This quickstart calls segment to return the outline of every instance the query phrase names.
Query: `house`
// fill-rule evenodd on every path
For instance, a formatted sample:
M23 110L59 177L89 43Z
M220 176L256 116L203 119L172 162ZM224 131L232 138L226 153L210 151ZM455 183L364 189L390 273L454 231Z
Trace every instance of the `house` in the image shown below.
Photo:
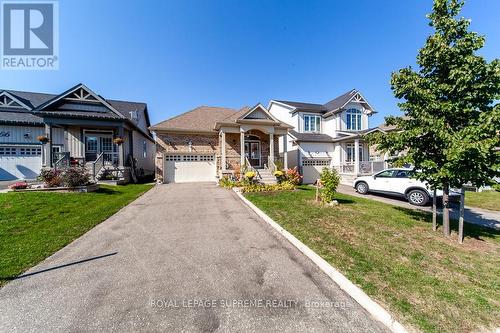
M136 174L154 174L154 140L148 128L150 124L146 103L140 103L105 99L81 83L60 94L52 94L7 90L0 90L0 180L23 179L32 179L37 177L43 167L62 167L70 164L79 164L88 168L94 177L98 178L108 171L123 180L127 180L131 170Z
M286 149L288 132L292 127L284 122L277 119L261 103L253 107L245 107L239 110L219 107L201 106L177 116L159 123L149 128L156 134L156 179L165 183L180 182L205 181L215 181L219 177L237 172L244 165L258 172L258 178L274 178L271 173L276 167L279 144ZM280 162L287 168L286 154L284 160Z
M324 104L319 104L278 100L271 100L268 109L272 116L285 123L292 125L293 129L289 131L285 145L279 147L280 156L287 156L288 166L293 167L297 166L304 177L303 183L314 183L324 167L336 168L341 176L341 182L350 184L356 176L376 172L383 169L385 165L384 161L370 161L370 147L363 139L363 135L376 131L383 131L379 128L369 128L369 117L376 112L359 91L353 89Z

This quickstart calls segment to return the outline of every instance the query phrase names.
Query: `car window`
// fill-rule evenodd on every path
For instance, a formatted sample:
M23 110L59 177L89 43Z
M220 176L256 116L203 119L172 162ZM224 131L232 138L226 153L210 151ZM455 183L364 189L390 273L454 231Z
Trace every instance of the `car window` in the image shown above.
M411 178L413 175L413 171L411 170L397 170L395 176L397 178Z
M393 176L394 170L385 170L381 172L377 174L376 173L376 177L385 178L389 178Z

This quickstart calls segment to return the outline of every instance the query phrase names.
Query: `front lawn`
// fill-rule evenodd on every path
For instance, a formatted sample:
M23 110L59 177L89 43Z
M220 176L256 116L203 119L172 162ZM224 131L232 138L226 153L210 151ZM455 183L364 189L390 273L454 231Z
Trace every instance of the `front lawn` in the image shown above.
M500 326L500 239L497 232L466 224L466 238L463 246L456 243L456 232L451 239L444 239L441 231L432 232L430 214L394 206L367 199L336 193L340 206L328 207L314 203L315 189L303 185L296 191L265 193L251 193L244 195L286 229L324 258L393 314L404 324L426 332L466 332L484 327L491 328Z
M87 193L49 193L45 192L29 193L10 193L0 194L0 286L12 279L68 244L89 230L150 189L153 185L127 185L125 186L102 186L97 192Z
M500 192L496 191L471 192L470 192L467 190L465 204L466 206L482 208L484 209L500 211Z

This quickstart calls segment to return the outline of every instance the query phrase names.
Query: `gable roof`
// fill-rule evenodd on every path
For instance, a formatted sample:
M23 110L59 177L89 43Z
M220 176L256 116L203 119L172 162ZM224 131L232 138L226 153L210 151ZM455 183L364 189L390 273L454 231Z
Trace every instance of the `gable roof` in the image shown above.
M201 132L213 132L215 123L235 115L243 110L242 108L240 111L229 108L205 106L199 106L199 107L159 123L150 127L151 130L163 131L167 130L172 131Z
M4 90L0 89L0 94L5 92L29 107L29 109L23 110L14 110L0 109L0 123L44 124L42 116L48 116L53 115L76 118L119 119L123 119L142 132L149 137L151 137L148 128L150 124L149 116L146 103L104 99L103 97L92 92L92 95L96 103L99 102L109 108L109 112L93 112L91 106L85 105L80 108L66 109L62 107L58 110L45 110L45 108L51 105L55 105L57 101L62 101L67 94L81 88L90 91L84 84L78 84L61 94L51 94L34 92L11 90ZM145 118L145 126L141 125L133 119L131 112L136 111Z
M271 100L291 107L294 109L290 113L301 112L306 112L319 113L326 117L341 111L343 107L347 105L350 101L356 98L358 102L364 104L366 109L370 110L370 113L376 113L376 111L371 107L358 90L353 89L339 96L324 104L308 103L290 101L282 100Z

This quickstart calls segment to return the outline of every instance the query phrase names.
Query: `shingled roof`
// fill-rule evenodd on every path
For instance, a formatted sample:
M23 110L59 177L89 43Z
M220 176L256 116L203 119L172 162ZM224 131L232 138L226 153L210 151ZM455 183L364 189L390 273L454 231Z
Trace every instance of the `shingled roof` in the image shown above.
M338 112L340 112L342 107L344 106L350 101L358 94L360 95L359 90L353 89L347 92L324 104L308 103L291 101L281 100L273 100L273 101L284 104L290 106L294 108L293 113L298 112L304 112L319 113L326 116ZM374 114L376 112L369 107ZM369 106L367 102L367 106Z

